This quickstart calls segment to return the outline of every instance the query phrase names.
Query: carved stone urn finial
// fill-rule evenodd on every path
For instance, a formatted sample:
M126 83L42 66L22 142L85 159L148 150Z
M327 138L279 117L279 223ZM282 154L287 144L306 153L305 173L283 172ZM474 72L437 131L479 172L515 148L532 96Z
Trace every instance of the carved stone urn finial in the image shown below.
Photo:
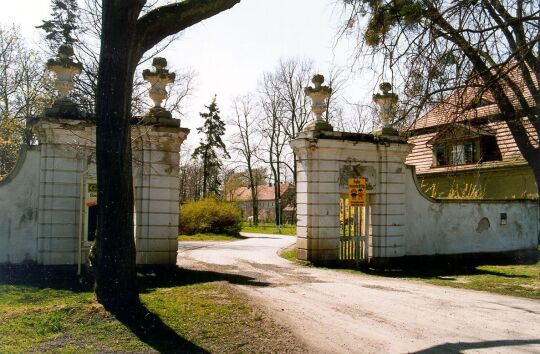
M55 101L52 107L45 110L45 115L67 118L73 118L80 115L77 105L68 98L69 94L73 91L74 85L74 77L82 72L82 64L74 61L72 58L74 52L72 47L64 44L59 47L57 58L49 59L46 65L47 69L55 74L56 78L54 85L58 91L60 98Z
M330 97L332 90L330 87L322 85L324 81L324 76L319 74L313 76L312 81L314 87L307 86L304 91L306 96L310 98L312 102L312 107L311 109L314 115L315 119L306 125L304 131L315 130L323 130L332 131L333 127L321 117L327 109L326 100Z
M397 94L390 92L392 89L392 85L387 82L382 82L379 87L383 94L377 93L373 95L373 99L376 104L379 105L379 122L380 126L383 130L383 134L386 131L394 130L392 126L392 121L395 115L396 111L396 105L398 101L398 97Z
M171 113L161 106L162 102L167 98L168 94L166 90L166 85L175 82L175 73L170 73L167 68L167 62L165 58L157 57L153 59L152 66L154 66L155 70L145 69L143 72L143 78L151 84L149 95L153 101L155 106L149 110L148 116L156 117L159 121L159 118L171 119L173 117Z

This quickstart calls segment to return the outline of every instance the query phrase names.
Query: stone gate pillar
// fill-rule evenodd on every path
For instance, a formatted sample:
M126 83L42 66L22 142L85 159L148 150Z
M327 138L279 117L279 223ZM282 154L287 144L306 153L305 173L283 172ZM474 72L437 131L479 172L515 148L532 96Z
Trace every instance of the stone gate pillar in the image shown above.
M178 245L179 177L179 155L180 147L190 130L178 126L157 124L150 126L141 125L132 128L132 137L134 141L133 150L134 159L133 166L135 201L135 234L136 232L137 265L175 265Z
M367 242L369 263L375 266L384 266L389 263L389 259L405 255L404 238L405 191L405 159L409 151L406 139L399 137L398 133L386 122L381 132L371 134L335 132L330 124L321 118L326 109L325 102L332 92L331 88L322 85L325 78L321 75L315 75L312 81L314 86L305 89L305 94L311 98L314 118L291 144L297 158L297 258L319 264L335 264L340 262L340 196L347 193L347 179L365 177L367 181L368 202L370 206L370 221ZM398 96L388 92L392 87L385 83L383 93L373 97L383 106L383 115L389 115L392 109L386 106L396 102Z
M405 174L405 158L409 151L409 146L405 139L395 136L379 136L371 134L336 132L320 130L303 131L291 144L297 156L297 239L298 259L328 265L339 263L340 238L339 207L340 195L347 193L347 179L363 177L368 179L367 184L368 200L370 207L370 229L368 233L369 263L375 266L383 266L388 264L390 258L404 256Z
M179 186L179 156L180 146L189 133L188 129L180 128L180 120L173 119L171 113L161 106L167 96L166 85L175 81L175 74L170 72L167 68L167 62L165 58L154 58L153 62L154 70L147 69L143 71L143 78L151 84L149 94L155 105L149 111L142 120L143 124L134 126L132 130L132 138L134 142L134 160L135 218L137 265L176 265L178 244Z

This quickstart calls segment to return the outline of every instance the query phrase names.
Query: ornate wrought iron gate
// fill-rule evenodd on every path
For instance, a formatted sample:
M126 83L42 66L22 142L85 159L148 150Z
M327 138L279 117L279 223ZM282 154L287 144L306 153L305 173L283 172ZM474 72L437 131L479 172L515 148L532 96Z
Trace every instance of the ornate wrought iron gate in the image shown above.
M368 260L368 244L369 222L369 204L364 207L356 206L351 206L348 196L343 196L340 200L340 260L345 263L350 263L354 262L357 266Z

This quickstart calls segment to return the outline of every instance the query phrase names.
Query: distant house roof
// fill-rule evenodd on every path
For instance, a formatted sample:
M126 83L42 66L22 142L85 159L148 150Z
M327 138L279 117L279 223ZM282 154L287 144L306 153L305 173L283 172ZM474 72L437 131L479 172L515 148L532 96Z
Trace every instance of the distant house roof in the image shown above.
M232 201L252 201L252 196L251 189L247 187L240 187L230 193L229 199ZM274 185L262 185L257 187L257 200L262 201L269 201L274 200ZM290 183L280 183L280 196L283 196L293 185Z

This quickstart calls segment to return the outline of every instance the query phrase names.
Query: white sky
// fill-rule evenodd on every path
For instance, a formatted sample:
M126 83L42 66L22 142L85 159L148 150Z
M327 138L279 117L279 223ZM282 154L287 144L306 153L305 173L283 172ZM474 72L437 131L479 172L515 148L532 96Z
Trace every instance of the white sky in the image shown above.
M326 74L332 65L350 67L350 48L355 44L341 41L335 47L335 38L340 21L341 0L244 0L230 10L185 30L180 38L161 55L168 59L170 69L188 67L198 71L194 94L187 105L187 114L181 125L192 129L189 141L191 146L198 141L194 127L202 125L197 112L204 111L204 105L209 103L215 93L218 97L218 105L226 121L230 116L231 99L255 90L258 81L264 72L273 71L280 58L300 57L313 59L318 72ZM48 0L23 0L13 1L1 0L0 23L4 25L18 24L31 46L37 46L39 36L35 26L40 24L42 19L49 18L50 5ZM356 102L367 96L371 97L375 84L374 74L368 73L356 73L348 72L348 85L343 92L347 101Z

